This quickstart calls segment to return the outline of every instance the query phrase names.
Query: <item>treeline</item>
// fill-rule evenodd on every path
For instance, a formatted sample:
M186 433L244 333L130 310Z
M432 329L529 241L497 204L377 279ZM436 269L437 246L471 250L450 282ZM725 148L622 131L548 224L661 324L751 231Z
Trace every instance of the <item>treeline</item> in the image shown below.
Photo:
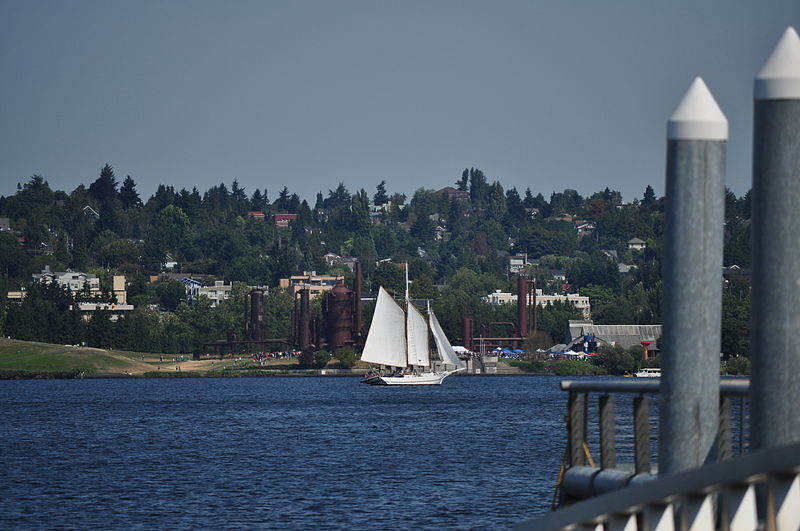
M176 286L149 285L149 276L161 273L164 262L177 261L182 272L251 285L277 286L279 279L308 270L352 276L344 265L328 265L323 257L328 252L359 259L364 265L364 289L373 292L381 283L401 291L402 273L395 264L409 262L415 297L431 298L447 334L459 338L461 317L475 316L477 327L504 320L496 314L513 310L489 307L481 298L497 289L513 293L516 284L508 273L508 255L525 254L537 264L528 272L547 293L581 293L590 296L596 324L651 324L660 322L664 203L648 185L639 199L625 205L619 192L606 188L585 198L570 188L545 197L540 191L507 189L475 168L465 169L452 185L460 194L421 188L410 197L387 190L385 180L377 184L373 194L361 189L351 193L343 183L317 195L312 204L283 186L272 199L266 187L247 191L235 180L229 185L222 183L205 191L160 185L152 196L143 201L131 176L119 183L110 165L104 166L97 179L70 192L53 191L42 176L33 176L19 186L16 194L0 198L0 217L9 217L15 233L0 233L0 292L29 284L30 275L48 266L53 270L80 270L99 275L105 284L113 273L125 274L129 282L129 301L146 313L153 304L172 313L160 319L162 328L181 310L182 294ZM749 193L740 198L729 192L726 197L725 264L749 267ZM749 287L736 286L726 289L727 354L746 353L742 317L749 305ZM554 341L562 341L568 310L551 319L543 309L542 322L556 321L547 332ZM218 339L231 331L221 323L193 333ZM298 216L284 229L277 227L270 216L284 212ZM575 221L595 222L596 230L580 237ZM631 251L626 243L634 237L646 241L645 251ZM11 307L4 303L0 321L7 336ZM566 283L554 279L553 269L566 273ZM618 263L632 266L629 273L620 273ZM252 211L264 212L264 220L247 215Z
M243 283L236 283L230 299L220 302L217 308L212 308L209 299L201 298L192 304L179 303L173 312L166 313L144 305L114 321L105 310L94 310L88 320L84 320L78 308L81 296L73 296L68 289L52 284L32 284L25 299L21 303L9 305L4 322L4 333L16 339L71 345L84 345L122 350L176 354L201 352L205 343L210 343L244 329L244 310L248 288ZM289 334L292 299L283 290L274 290L266 296L267 337L285 337Z

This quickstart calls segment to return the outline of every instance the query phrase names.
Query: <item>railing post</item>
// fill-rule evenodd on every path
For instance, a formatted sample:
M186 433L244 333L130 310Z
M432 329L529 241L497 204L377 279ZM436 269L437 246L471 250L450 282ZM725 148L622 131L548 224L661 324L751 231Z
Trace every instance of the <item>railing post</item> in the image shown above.
M788 28L755 80L754 109L752 209L752 294L751 339L752 395L751 402L751 448L756 449L787 444L800 441L800 359L797 336L800 325L800 248L796 231L800 223L800 81L800 39L793 28Z
M758 518L756 500L756 490L753 484L745 483L728 485L723 489L720 509L720 531L748 531L757 529L758 525Z
M749 428L749 423L747 417L749 409L746 409L745 404L746 400L745 397L740 397L739 402L739 420L740 424L739 429L739 442L738 455L742 456L745 452L745 441L747 437L747 432Z
M599 411L601 468L607 469L616 467L616 449L615 430L614 395L602 394L599 398Z
M649 397L641 395L634 398L633 402L634 406L634 437L635 459L635 470L636 474L647 473L651 472L650 460L651 456L650 445L650 430Z
M663 337L661 391L659 473L669 474L696 467L713 458L718 421L719 359L721 340L721 316L726 143L728 136L728 122L703 81L697 77L668 121L665 235Z
M679 529L694 530L710 530L715 528L715 516L713 495L708 493L693 493L682 497L679 512Z
M731 421L731 401L729 397L725 396L720 396L718 437L717 450L719 461L732 458L732 444Z
M584 453L583 446L586 440L586 422L585 393L580 393L570 392L568 400L568 417L569 455L569 462L570 466L585 466L587 461Z
M640 528L643 529L658 531L671 531L674 529L675 517L672 503L654 502L646 505L642 513L643 526Z

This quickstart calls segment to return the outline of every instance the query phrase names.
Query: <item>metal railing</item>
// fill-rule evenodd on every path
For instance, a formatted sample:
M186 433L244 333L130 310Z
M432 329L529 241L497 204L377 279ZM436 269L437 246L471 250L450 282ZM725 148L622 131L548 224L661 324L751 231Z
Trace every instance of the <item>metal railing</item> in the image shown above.
M567 432L567 446L565 458L565 467L560 475L558 497L561 503L594 496L653 478L655 470L651 448L654 437L652 433L651 397L659 393L659 379L647 380L561 381L561 389L568 392ZM749 379L723 381L720 386L720 422L716 446L717 460L724 460L744 453L747 445L747 424L746 420L749 388ZM633 431L633 464L618 463L618 438ZM616 409L618 395L630 395L632 404L629 425L620 425ZM589 423L590 412L595 411L590 401L591 394L597 394L596 414L598 418L596 422ZM592 458L591 446L600 451L599 468ZM598 434L589 433L589 426L597 426Z
M639 530L708 530L719 529L729 531L761 529L783 531L797 531L800 527L800 443L770 448L684 472L658 478L644 484L630 487L605 494L516 525L517 530L553 531L558 530L632 531Z

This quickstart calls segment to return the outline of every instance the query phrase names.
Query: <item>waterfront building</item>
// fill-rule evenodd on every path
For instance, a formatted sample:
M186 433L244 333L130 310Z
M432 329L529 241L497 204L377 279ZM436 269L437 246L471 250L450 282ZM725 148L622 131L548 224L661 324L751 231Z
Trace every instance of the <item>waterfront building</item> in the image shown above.
M634 346L647 347L648 357L652 357L658 350L656 343L662 334L662 325L596 325L590 320L569 320L568 325L568 331L570 339L569 347L585 343L586 336L593 337L598 346L604 344L622 347L626 349Z

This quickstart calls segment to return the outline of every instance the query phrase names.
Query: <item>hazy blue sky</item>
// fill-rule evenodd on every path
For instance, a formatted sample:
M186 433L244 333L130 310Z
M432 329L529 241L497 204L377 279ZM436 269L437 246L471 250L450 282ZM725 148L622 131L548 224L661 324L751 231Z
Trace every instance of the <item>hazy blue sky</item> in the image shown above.
M284 185L312 203L317 190L326 193L342 180L351 191L364 187L371 196L383 178L389 191L411 194L420 187L437 189L454 183L465 167L476 167L505 186L548 194L571 187L586 195L607 187L621 191L626 200L641 196L647 183L663 194L666 121L697 74L703 77L730 121L727 183L739 196L751 187L752 81L787 26L800 27L799 0L543 1L246 1L0 0L0 195L11 195L31 174L42 174L54 188L70 191L82 183L89 185L108 161L119 179L132 175L144 200L162 183L205 191L209 186L237 179L247 192L267 188L271 200Z

